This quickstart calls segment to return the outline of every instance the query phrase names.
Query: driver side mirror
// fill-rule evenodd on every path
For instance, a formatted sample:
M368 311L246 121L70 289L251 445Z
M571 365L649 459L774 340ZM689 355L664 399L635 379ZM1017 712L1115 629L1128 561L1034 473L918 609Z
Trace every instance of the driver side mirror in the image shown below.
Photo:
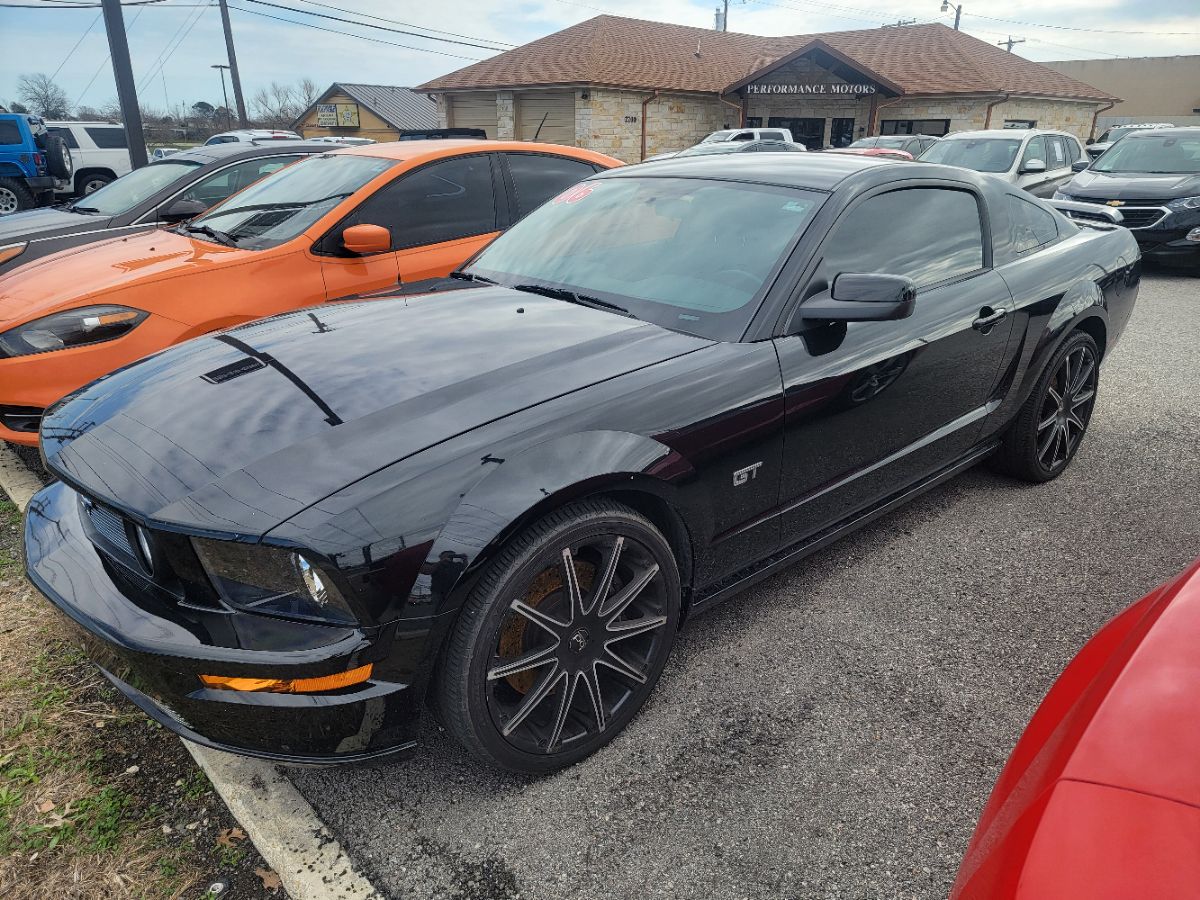
M1072 164L1072 171L1078 173L1087 170L1091 164L1089 160L1078 160Z
M390 251L391 247L391 236L388 228L372 224L360 224L347 227L342 232L342 243L344 248L350 252L359 255L370 255Z
M1026 162L1020 171L1020 174L1037 174L1044 173L1047 169L1047 165L1045 161L1040 159L1033 159Z
M861 274L843 273L835 277L831 291L811 297L799 307L800 319L812 321L880 321L897 320L911 316L915 307L916 289L915 283L909 277L883 274Z
M201 201L190 199L178 199L166 208L159 211L158 216L159 220L164 222L177 223L193 218L207 211L209 206Z

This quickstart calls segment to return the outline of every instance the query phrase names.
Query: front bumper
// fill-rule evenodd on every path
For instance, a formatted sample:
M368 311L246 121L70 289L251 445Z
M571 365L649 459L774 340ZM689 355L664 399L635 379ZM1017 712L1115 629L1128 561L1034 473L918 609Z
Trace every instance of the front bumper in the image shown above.
M400 642L384 628L373 632L294 622L250 614L193 610L141 596L135 601L121 589L114 564L102 558L85 533L76 492L60 482L43 489L30 501L25 526L26 567L30 579L65 619L90 658L122 693L156 721L183 737L216 749L293 764L368 763L404 754L414 747L421 703L411 678L396 677L413 669L390 658L392 647L421 647L420 634L409 632ZM374 663L373 679L351 688L319 694L264 693L206 688L198 679L201 674L280 678L316 677L353 669L368 662Z

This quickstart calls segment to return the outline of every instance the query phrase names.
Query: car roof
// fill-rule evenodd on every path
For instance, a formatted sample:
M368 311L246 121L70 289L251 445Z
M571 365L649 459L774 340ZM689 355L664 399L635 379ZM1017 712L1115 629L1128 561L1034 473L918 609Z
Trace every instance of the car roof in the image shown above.
M1187 126L1175 127L1166 128L1140 128L1122 138L1122 142L1127 140L1160 139L1164 136L1162 132L1168 132L1172 135L1177 135L1183 137L1200 137L1200 126Z
M716 180L732 180L830 191L847 178L859 172L883 166L920 165L922 174L930 171L926 165L875 157L846 154L835 155L818 153L786 153L744 154L736 153L676 157L654 161L653 166L631 166L612 170L600 177L647 177L651 176L709 178Z
M991 129L949 133L938 140L961 139L1023 139L1030 136L1047 135L1056 135L1074 137L1074 135L1059 130L1015 128L1011 129Z
M260 156L269 156L293 150L312 153L327 153L333 145L296 141L273 141L268 143L260 144L244 142L203 145L171 155L169 159L173 161L184 161L193 160L204 163L240 158L250 159Z
M614 165L618 162L599 152L571 146L538 142L462 138L458 139L429 139L383 142L365 145L342 145L324 144L325 148L336 155L350 155L375 157L403 161L426 157L433 158L477 152L511 152L546 153L599 163L605 161Z

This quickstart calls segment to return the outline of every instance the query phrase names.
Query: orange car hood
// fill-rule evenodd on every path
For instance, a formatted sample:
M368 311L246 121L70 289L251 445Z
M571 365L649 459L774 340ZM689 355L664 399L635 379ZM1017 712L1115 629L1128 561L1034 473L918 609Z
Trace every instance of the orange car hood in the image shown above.
M138 285L212 269L249 256L250 252L188 237L167 230L152 230L50 255L16 269L0 278L0 331L18 322L32 320L60 309L73 308L92 302L122 302L113 293Z

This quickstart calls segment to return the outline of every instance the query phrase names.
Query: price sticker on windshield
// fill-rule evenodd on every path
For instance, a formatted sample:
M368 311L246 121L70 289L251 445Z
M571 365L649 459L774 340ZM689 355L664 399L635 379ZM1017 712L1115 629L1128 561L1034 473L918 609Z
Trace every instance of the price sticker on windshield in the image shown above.
M553 204L567 203L568 204L575 203L582 200L591 194L595 188L595 184L588 184L580 184L568 189L556 197L552 201Z

